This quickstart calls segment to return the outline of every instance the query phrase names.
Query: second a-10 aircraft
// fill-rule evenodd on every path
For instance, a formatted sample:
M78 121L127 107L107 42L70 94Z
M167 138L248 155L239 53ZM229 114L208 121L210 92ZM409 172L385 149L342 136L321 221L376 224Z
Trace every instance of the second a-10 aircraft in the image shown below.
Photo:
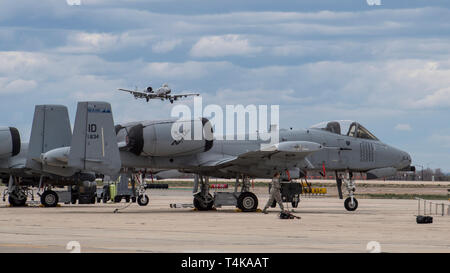
M133 90L124 89L120 88L117 90L127 92L131 94L137 99L146 99L147 102L152 99L168 100L172 103L180 98L191 96L198 96L201 94L197 93L172 94L171 93L172 89L169 87L167 83L164 83L163 85L155 90L150 86L148 87L143 91Z
M106 170L117 173L121 170L145 169L149 170L174 169L184 172L198 174L200 190L196 190L194 196L194 206L200 210L208 210L213 208L215 199L209 192L208 177L231 178L242 179L241 191L234 194L237 207L244 211L255 211L258 206L258 198L251 192L248 184L249 178L271 178L275 172L284 172L289 171L291 178L300 178L305 176L307 171L314 170L335 172L340 198L342 198L341 185L345 181L348 197L344 203L346 210L355 211L359 204L354 196L355 188L353 172L365 172L368 179L388 177L401 170L413 170L409 154L386 144L377 139L371 132L357 122L345 121L335 121L318 124L308 129L284 131L280 130L278 143L262 146L265 142L260 139L252 140L214 140L211 123L205 118L190 120L183 133L186 134L196 126L201 126L203 133L200 140L173 139L172 128L176 120L148 121L141 121L115 125L114 130L111 106L105 102L83 102L78 105L83 107L87 119L75 125L71 147L64 147L47 151L40 146L40 157L28 159L45 167L45 171L52 172L67 168L82 173L88 171L102 173ZM81 147L75 151L72 147Z

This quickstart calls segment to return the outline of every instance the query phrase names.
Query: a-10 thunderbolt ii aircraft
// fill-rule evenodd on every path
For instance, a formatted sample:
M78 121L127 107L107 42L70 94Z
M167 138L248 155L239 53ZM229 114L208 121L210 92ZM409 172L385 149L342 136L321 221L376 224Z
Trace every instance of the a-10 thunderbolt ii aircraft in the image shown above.
M184 97L193 96L198 96L201 94L195 93L188 93L171 95L171 90L166 82L163 85L155 90L154 91L152 87L146 87L148 88L143 91L133 90L124 89L120 88L117 90L127 92L131 94L137 99L139 98L146 99L147 103L151 99L155 99L168 100L172 103L180 98Z
M215 199L209 192L208 177L233 178L242 179L241 193L235 192L236 206L244 211L256 211L258 203L257 197L249 191L248 177L261 178L271 178L276 171L284 172L289 171L290 177L295 179L305 176L308 170L324 170L335 172L339 195L342 200L341 184L345 181L348 197L343 204L348 211L356 210L358 203L354 196L355 188L353 173L358 172L366 173L368 179L380 178L395 175L398 170L415 170L411 165L411 158L409 154L386 144L377 139L374 135L359 123L348 121L335 121L322 123L308 129L283 131L279 132L279 143L267 146L260 146L265 142L260 139L252 140L217 140L210 137L213 133L210 122L204 118L192 120L190 129L187 125L178 139L174 139L171 131L175 120L134 122L115 126L121 156L122 168L175 169L185 172L200 175L200 191L195 190L194 205L200 210L212 209ZM194 131L195 124L200 125L204 133L202 140L187 140L183 136Z
M16 128L0 127L0 177L8 186L7 192L9 203L13 206L23 206L27 200L30 187L44 188L41 198L41 203L45 206L55 206L58 202L58 196L56 192L51 190L52 186L90 185L95 183L96 174L116 174L120 169L120 159L114 134L104 134L105 130L113 133L114 127L109 104L90 102L83 102L78 104L73 135L71 129L67 107L59 105L36 105L29 143L21 143L20 134ZM102 124L98 127L94 124Z

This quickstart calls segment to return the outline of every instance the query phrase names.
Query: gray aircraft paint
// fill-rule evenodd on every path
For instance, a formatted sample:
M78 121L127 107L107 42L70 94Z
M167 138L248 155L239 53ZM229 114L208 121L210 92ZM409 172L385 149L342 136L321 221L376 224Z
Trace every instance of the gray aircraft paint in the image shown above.
M138 155L125 151L122 147L121 158L123 167L136 168L178 169L187 172L191 172L220 177L235 177L241 174L263 178L270 178L275 170L295 169L308 170L322 170L323 166L329 171L348 171L367 172L372 170L392 167L399 171L411 165L411 157L405 152L383 143L378 140L366 139L339 134L316 128L300 130L280 131L280 142L300 141L311 142L322 145L323 149L318 150L303 158L290 159L287 157L283 159L273 160L262 153L260 158L244 161L239 157L249 152L258 152L263 142L258 140L227 140L214 140L212 147L207 151L185 156L158 156ZM392 172L385 172L381 171L373 173L379 175ZM134 123L130 125L122 125L129 128L140 123ZM143 122L144 125L150 122Z

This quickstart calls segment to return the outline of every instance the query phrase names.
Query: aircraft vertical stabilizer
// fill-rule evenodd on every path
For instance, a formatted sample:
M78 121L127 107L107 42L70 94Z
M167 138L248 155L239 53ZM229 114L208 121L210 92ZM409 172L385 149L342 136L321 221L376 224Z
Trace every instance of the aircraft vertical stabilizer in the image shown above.
M43 170L42 164L37 159L39 159L42 153L58 148L70 146L72 135L69 117L67 107L62 105L36 105L35 110L32 127L27 157L26 167L37 170Z
M69 167L76 169L91 171L107 175L115 175L120 171L121 165L121 161L114 126L113 118L110 104L105 102L79 102L78 104L68 163Z

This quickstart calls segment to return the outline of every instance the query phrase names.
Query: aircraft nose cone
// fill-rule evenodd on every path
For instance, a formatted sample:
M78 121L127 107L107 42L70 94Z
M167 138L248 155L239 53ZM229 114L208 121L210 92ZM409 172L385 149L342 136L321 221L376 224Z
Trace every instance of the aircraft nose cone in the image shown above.
M400 158L400 169L405 168L410 166L412 162L411 156L407 152L401 151Z

